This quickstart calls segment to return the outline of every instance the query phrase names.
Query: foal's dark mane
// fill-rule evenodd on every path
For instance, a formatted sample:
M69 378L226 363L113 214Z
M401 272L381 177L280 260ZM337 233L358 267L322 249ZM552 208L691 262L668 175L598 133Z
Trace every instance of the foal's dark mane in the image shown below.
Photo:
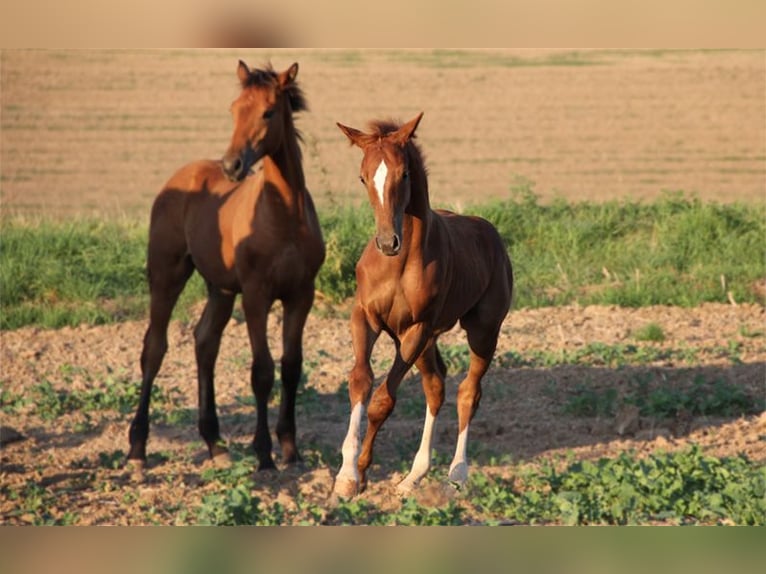
M267 87L273 85L277 80L277 73L273 68L271 63L268 63L265 69L251 69L249 75L242 88L252 87ZM286 91L293 112L308 111L308 104L302 89L294 80L289 85Z

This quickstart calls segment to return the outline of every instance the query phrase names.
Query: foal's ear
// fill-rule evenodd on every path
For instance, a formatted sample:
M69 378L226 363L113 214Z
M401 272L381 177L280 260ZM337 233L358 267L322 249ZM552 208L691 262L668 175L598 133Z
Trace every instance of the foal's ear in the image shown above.
M367 138L366 134L356 129L349 127L343 125L339 123L335 123L346 136L347 136L351 143L361 148L364 144Z
M278 74L278 79L280 87L283 88L285 87L294 81L297 75L299 67L297 62L295 62L285 71Z
M242 87L245 87L250 76L250 71L248 67L244 61L240 60L239 61L237 72L237 75Z
M397 131L392 133L390 137L393 142L399 145L405 145L414 135L414 133L417 128L420 121L423 116L424 112L421 112L418 116L401 126Z

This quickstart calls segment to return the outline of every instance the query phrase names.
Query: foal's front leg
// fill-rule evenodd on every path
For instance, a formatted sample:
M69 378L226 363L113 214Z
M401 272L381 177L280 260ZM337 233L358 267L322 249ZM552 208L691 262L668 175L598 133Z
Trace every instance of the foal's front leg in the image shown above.
M365 406L369 398L373 380L373 373L370 363L370 358L374 344L380 333L369 325L363 309L357 305L352 312L350 324L355 363L349 375L349 396L351 411L349 426L342 448L343 463L335 479L334 491L337 495L347 498L351 498L359 492L360 476L358 469L358 463L360 452L360 444L361 426L365 413Z
M360 489L364 490L366 483L366 472L372 461L374 441L379 430L394 408L398 386L415 361L422 352L430 336L430 332L423 323L417 323L406 330L397 344L397 353L393 365L386 378L376 389L371 398L368 410L368 425L358 462L358 468L360 476Z

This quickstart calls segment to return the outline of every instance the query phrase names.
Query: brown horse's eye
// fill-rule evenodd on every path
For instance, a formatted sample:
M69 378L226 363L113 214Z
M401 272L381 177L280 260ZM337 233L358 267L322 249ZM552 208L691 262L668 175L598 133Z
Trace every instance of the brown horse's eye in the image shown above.
M409 171L407 170L406 169L403 173L403 179L408 179L409 175Z
M359 178L360 182L363 184L365 184L366 183L364 178L365 177L360 175Z
M265 111L262 116L264 120L268 120L273 116L274 112L273 108L269 110Z

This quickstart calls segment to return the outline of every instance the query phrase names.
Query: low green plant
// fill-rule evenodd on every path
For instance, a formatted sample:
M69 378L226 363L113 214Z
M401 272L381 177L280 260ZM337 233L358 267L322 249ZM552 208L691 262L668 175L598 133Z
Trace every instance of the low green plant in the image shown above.
M0 487L0 492L3 497L14 502L14 509L7 514L7 519L12 519L14 523L31 524L37 526L72 525L78 521L75 514L68 510L64 512L58 512L56 505L56 494L44 486L30 479L21 488L5 486Z
M54 420L63 415L79 411L88 414L99 411L113 411L124 415L133 412L138 404L140 389L139 383L122 378L107 377L100 386L94 382L92 388L71 390L60 385L55 386L46 378L31 388L32 403L34 404L34 412L44 420ZM158 384L152 387L152 403L156 406L170 406L176 404L179 391L175 387L165 391ZM154 409L154 419L164 416L162 409Z
M602 391L598 391L585 384L582 384L577 386L564 406L564 412L575 416L592 417L605 417L612 416L616 413L617 397L617 390L614 388L609 388Z
M760 413L766 408L766 399L752 396L740 386L719 378L709 381L697 374L690 383L681 381L672 385L664 382L650 386L653 380L652 376L635 376L624 388L624 396L619 400L616 388L596 389L587 384L577 385L568 398L563 408L563 412L576 416L612 416L622 404L631 404L639 407L641 416L657 418L673 418L681 411L693 416L721 416L728 417Z
M558 472L552 463L539 469L521 473L512 481L478 476L471 479L469 494L471 502L494 520L510 520L523 523L604 524L635 524L658 523L683 524L714 524L723 522L746 525L766 525L766 467L756 465L743 456L721 459L703 454L697 444L688 449L673 453L655 453L640 459L633 453L622 453L617 458L575 462Z

